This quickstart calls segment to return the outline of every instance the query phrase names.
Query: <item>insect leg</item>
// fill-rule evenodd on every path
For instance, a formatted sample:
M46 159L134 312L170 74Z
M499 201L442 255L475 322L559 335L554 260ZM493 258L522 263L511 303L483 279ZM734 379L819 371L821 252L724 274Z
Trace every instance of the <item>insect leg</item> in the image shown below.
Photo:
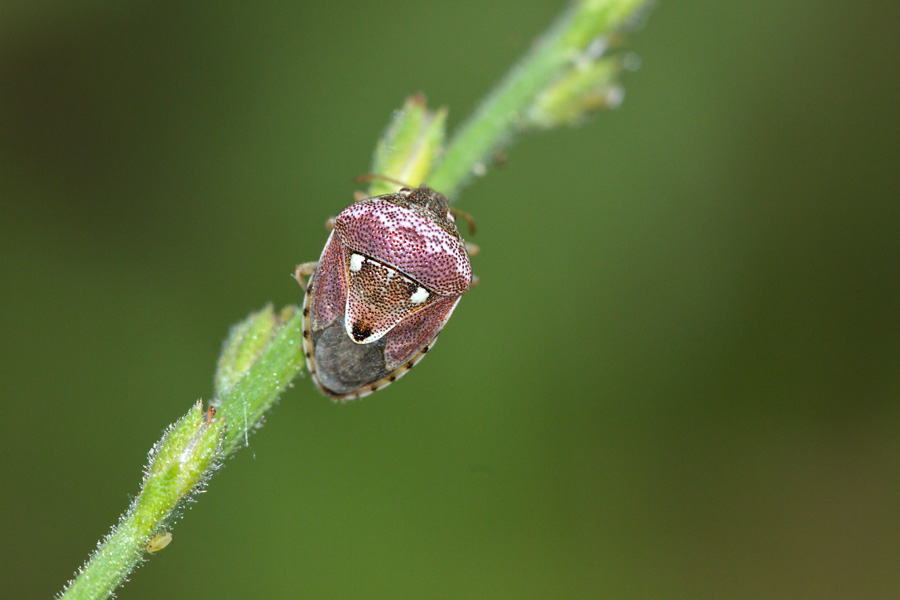
M316 262L308 262L297 265L293 276L304 290L307 287L305 278L314 273L318 263Z

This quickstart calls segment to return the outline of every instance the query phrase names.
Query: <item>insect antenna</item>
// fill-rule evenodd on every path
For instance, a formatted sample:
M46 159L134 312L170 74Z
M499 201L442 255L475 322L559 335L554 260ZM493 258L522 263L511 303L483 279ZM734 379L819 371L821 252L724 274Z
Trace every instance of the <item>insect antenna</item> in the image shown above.
M450 210L455 216L460 217L467 223L467 226L471 235L474 235L476 231L476 227L474 219L471 215L466 212L459 209L454 206L450 206Z

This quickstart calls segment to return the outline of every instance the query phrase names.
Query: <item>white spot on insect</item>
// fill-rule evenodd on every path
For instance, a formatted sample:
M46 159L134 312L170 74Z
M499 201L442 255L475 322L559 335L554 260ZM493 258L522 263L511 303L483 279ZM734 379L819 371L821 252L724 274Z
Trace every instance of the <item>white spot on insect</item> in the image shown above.
M426 301L429 297L429 293L422 287L420 285L410 297L410 301L414 304L420 304Z
M358 272L362 267L364 260L365 260L363 255L357 253L353 253L350 258L349 265L349 270L353 272Z

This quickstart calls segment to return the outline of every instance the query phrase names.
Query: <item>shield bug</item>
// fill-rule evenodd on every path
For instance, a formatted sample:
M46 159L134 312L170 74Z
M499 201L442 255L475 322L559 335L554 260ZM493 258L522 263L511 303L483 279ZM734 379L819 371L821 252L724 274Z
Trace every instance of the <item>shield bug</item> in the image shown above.
M445 196L423 185L417 189L402 188L398 192L361 200L344 209L333 221L333 228L318 262L299 265L294 277L304 286L303 275L310 275L303 306L303 348L308 368L315 383L326 395L343 400L363 397L388 385L405 374L428 352L462 296L472 284L472 272L465 244L455 224L455 217Z

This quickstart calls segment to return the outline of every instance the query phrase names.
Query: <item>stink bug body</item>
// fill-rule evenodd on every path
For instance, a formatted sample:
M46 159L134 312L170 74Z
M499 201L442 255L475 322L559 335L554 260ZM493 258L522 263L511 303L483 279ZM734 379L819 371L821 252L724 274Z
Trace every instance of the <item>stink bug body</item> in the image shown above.
M403 188L399 192L362 200L344 209L334 220L334 227L318 262L298 266L295 276L303 284L302 275L310 275L303 306L303 346L308 368L315 383L326 394L338 400L360 398L386 386L405 374L428 352L462 296L472 284L471 265L446 197L425 186L414 189Z

